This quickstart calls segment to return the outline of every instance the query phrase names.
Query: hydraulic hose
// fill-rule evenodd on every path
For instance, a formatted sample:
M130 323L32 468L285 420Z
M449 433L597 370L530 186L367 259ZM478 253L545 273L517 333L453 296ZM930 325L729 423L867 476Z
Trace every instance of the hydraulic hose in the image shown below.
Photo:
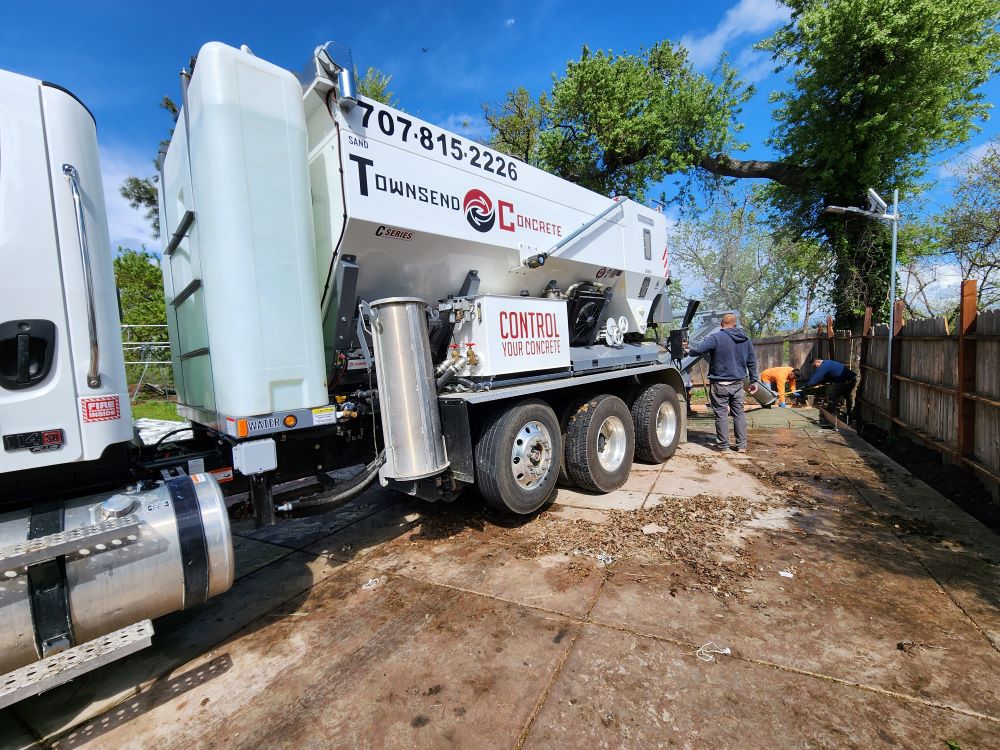
M385 463L385 451L383 450L361 473L349 480L332 495L325 495L290 500L276 507L277 511L285 512L297 509L322 506L336 506L345 504L360 495L377 478L379 469Z
M436 388L439 393L468 362L468 355L462 355L462 356L439 367L440 372L437 373Z

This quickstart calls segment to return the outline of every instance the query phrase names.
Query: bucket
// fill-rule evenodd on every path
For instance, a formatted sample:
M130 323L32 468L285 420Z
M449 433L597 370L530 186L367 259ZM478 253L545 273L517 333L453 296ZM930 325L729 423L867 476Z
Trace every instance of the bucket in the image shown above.
M757 391L751 396L763 407L771 407L777 400L778 396L771 388L770 384L766 384L763 380L758 379L756 382L757 386ZM750 381L748 377L744 381L744 388L749 392Z

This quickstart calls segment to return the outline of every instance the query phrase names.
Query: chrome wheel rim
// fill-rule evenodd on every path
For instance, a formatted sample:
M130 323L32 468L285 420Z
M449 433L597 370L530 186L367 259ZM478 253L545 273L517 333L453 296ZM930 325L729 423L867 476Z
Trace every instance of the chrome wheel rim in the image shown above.
M511 453L511 469L513 477L520 486L530 490L545 480L553 464L551 435L546 427L538 421L531 421L523 426L515 437Z
M597 443L597 455L602 468L609 472L614 472L621 466L624 460L627 443L627 434L623 423L618 416L610 416L602 422L598 435Z
M660 443L663 447L669 446L673 442L677 429L677 416L675 411L668 402L663 402L657 410L655 426L657 438Z

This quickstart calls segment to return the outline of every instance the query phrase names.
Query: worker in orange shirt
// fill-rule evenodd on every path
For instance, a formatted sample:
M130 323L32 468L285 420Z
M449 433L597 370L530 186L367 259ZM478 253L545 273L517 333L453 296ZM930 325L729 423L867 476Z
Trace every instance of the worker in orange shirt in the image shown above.
M790 391L795 391L797 382L801 375L800 369L791 367L773 367L764 370L760 376L761 380L770 385L772 389L777 393L779 408L787 408L785 401L785 386L787 382Z

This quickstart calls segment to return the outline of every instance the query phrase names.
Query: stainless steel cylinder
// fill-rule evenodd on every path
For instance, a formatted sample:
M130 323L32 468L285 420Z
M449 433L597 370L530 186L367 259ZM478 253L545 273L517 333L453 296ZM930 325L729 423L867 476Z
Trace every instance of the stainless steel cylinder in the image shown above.
M80 644L148 618L155 618L196 604L231 588L235 567L228 516L222 491L212 474L197 474L158 482L144 489L130 487L115 493L105 493L64 501L62 527L67 537L108 519L128 520L137 516L139 525L113 538L90 543L83 535L63 557L73 643ZM0 675L41 658L32 613L31 568L19 565L17 556L0 561ZM28 541L32 520L32 508L0 515L0 546L6 550Z
M777 396L770 384L760 379L756 381L758 387L756 393L751 395L760 405L766 407L774 404L777 400ZM750 384L749 378L744 378L744 388L749 390Z
M445 451L426 318L426 303L421 299L396 297L371 302L375 364L384 439L386 447L386 462L379 473L382 480L409 481L432 476L445 470L449 464Z

